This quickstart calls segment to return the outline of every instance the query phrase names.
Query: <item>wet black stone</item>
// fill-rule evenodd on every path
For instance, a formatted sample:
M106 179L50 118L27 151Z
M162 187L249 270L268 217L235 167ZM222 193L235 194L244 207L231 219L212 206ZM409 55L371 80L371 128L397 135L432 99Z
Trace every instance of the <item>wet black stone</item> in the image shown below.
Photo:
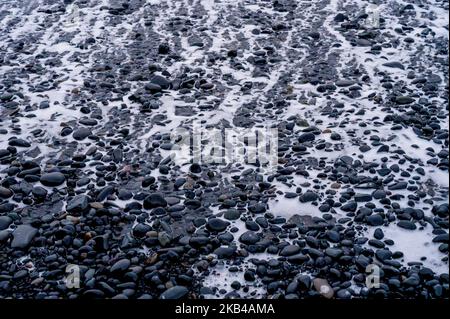
M341 135L335 132L333 132L330 136L331 140L338 141L342 139Z
M217 218L211 218L213 219L209 219L207 223L207 228L212 231L219 232L224 231L230 224L230 223L221 219Z
M358 205L357 205L356 201L350 201L341 206L341 210L345 211L346 212L355 212L357 208Z
M448 243L449 239L449 234L447 233L443 234L437 236L433 238L433 242L440 243Z
M379 228L377 228L374 232L374 237L379 240L383 239L384 238L384 234L382 230Z
M170 86L170 81L165 78L165 77L157 75L153 76L150 80L152 84L156 84L157 85L164 90L169 88Z
M200 165L198 164L192 164L190 168L190 171L193 173L198 174L202 172L202 169Z
M83 127L74 131L72 135L73 138L78 141L81 141L92 135L92 131L90 129Z
M109 196L114 193L115 190L113 186L107 186L103 188L102 188L98 194L96 200L97 202L101 202L105 200Z
M327 238L330 242L337 243L340 241L341 237L338 232L330 230L331 231L327 231L326 234Z
M167 202L161 194L152 194L145 198L144 202L143 204L145 209L151 209L161 207L165 207L167 206Z
M87 210L89 205L89 197L85 195L78 195L76 196L70 200L67 205L66 210L71 213L81 213Z
M228 209L224 214L224 218L228 220L235 220L239 219L241 215L239 211L235 209Z
M290 263L295 264L302 264L308 261L309 259L309 257L308 256L301 253L295 255L287 257L287 259Z
M13 221L10 217L6 216L0 216L0 231L3 230L7 229L9 226Z
M438 206L434 206L432 210L433 214L437 215L443 218L450 216L449 215L449 205L447 204L442 204Z
M390 259L392 256L392 252L386 249L380 249L375 252L377 253L375 253L378 260L383 261Z
M255 232L251 231L247 231L240 236L239 241L245 244L250 245L256 244L260 239L258 235Z
M32 192L33 196L37 198L44 198L46 197L48 193L46 189L42 187L36 186L37 187L33 187Z
M279 252L280 256L291 256L297 254L301 251L301 248L299 246L293 245L289 245L285 247Z
M401 190L406 189L408 184L406 183L408 182L398 182L393 184L388 187L389 190Z
M63 174L59 172L53 172L51 173L43 174L41 178L40 177L40 182L45 186L52 187L56 187L61 185L65 182L66 178L65 178L64 174Z
M214 252L215 256L216 254L219 259L227 259L233 256L236 250L236 247L218 247Z
M377 190L373 192L372 195L374 199L382 199L387 197L385 196L387 196L385 191L383 190Z
M357 202L368 202L372 200L372 195L368 194L355 194L354 199Z
M14 139L10 140L8 144L11 146L16 147L22 147L27 148L31 146L31 144L29 142L22 139L16 138L18 139Z
M9 151L4 149L0 149L0 159L8 156L11 154Z
M374 214L367 217L367 224L368 224L372 226L380 226L384 224L384 220L382 216L378 214Z
M161 294L160 299L173 300L181 299L187 296L189 292L189 291L186 287L182 286L175 286L173 287L168 289Z
M414 222L403 220L401 222L400 220L397 224L399 227L410 230L415 230L417 227Z
M33 239L38 233L37 229L29 225L20 225L14 230L13 235L13 239L11 244L11 248L25 249L29 246Z
M391 68L396 68L404 70L405 68L402 63L395 61L391 62L388 62L383 64L383 66Z
M0 213L7 213L13 211L15 207L15 205L11 203L3 203L5 204L0 204Z
M104 298L105 294L104 292L98 289L90 289L83 292L83 296L88 299L100 299Z
M415 99L410 97L404 96L397 96L395 100L397 104L403 105L408 104L414 103Z
M145 177L142 182L142 187L144 187L144 188L149 186L155 183L156 181L155 177L151 176L147 176L149 177Z
M7 199L5 198L10 198L13 194L13 193L10 189L0 186L0 198Z
M307 132L302 134L298 137L298 141L301 143L303 143L313 141L315 140L315 136L314 133L310 132Z
M303 202L310 202L315 201L319 199L319 195L316 193L309 191L306 192L300 196L300 201Z
M164 55L168 54L170 51L170 46L168 44L164 43L163 43L159 45L158 49L158 53Z
M124 273L130 267L131 263L129 259L122 259L113 264L111 268L110 267L110 272L114 274Z
M261 214L267 211L266 207L267 206L262 203L257 203L257 204L249 206L249 211L255 214Z
M192 36L188 38L188 44L192 46L198 47L202 47L204 46L204 42L203 41L200 37L196 36Z

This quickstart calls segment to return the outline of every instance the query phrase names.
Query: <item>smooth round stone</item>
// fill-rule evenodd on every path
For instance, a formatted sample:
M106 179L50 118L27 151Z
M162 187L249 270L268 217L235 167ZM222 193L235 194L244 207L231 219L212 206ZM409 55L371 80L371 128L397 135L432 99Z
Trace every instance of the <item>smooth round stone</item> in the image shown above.
M2 186L0 186L0 198L5 198L3 199L10 198L13 194L13 192L9 189Z
M14 230L13 235L13 240L11 244L11 248L25 249L29 246L33 239L37 234L38 230L33 227L29 225L20 225Z
M265 204L261 203L258 203L256 204L248 207L249 211L255 214L261 214L265 212L266 212L266 208Z
M202 172L202 169L200 165L195 163L193 164L192 164L190 168L190 172L195 173L193 174L198 174Z
M301 250L302 249L298 246L294 245L289 245L285 247L279 252L280 256L292 256L300 252Z
M0 231L3 230L7 229L13 221L10 217L6 216L0 216Z
M360 146L359 150L363 153L367 152L371 150L371 147L367 145L364 145Z
M165 207L167 206L167 202L161 194L152 194L145 198L144 203L144 208L149 209L151 209L161 207Z
M51 172L53 173L48 173L41 176L40 181L44 186L50 187L54 187L62 185L65 181L66 180L64 175L62 173L58 172Z
M368 202L372 200L372 195L370 194L355 194L354 199L357 202Z
M335 82L335 85L339 87L347 87L352 85L356 83L355 82L351 80L341 79L343 80L339 80Z
M315 140L315 136L314 133L310 132L307 132L302 134L298 137L298 141L301 143L310 142Z
M247 231L240 236L239 241L245 244L250 245L256 244L260 239L258 235L255 232L251 231Z
M401 105L410 104L414 102L415 100L416 99L406 96L397 96L395 99L396 103Z
M371 225L372 226L379 226L383 225L384 221L384 220L382 216L378 214L374 214L367 217L367 224Z
M230 224L230 223L221 219L217 218L213 218L209 220L208 219L207 226L206 226L209 230L213 231L218 232L224 231Z
M338 232L331 230L329 231L327 231L326 235L328 240L331 242L336 243L338 243L340 240L340 234Z
M381 261L387 260L391 258L392 256L392 252L386 249L380 249L376 251L376 257Z
M348 201L348 202L341 206L341 210L345 211L346 212L355 212L358 206L356 201Z
M306 192L300 196L300 201L303 202L310 202L318 200L319 196L319 195L313 192L309 191Z
M245 222L245 226L248 230L257 231L261 228L260 227L255 221L253 221L250 220Z
M337 298L342 299L350 299L351 297L351 293L346 289L340 289L342 290L338 290L336 294Z
M372 193L373 198L378 199L382 199L386 197L387 196L385 191L383 190L377 190L373 192L373 195Z
M133 196L132 192L124 189L120 189L117 194L118 198L121 200L128 200L132 198Z
M340 249L334 248L327 248L325 251L326 255L332 257L332 258L336 258L340 257L343 253L344 252Z
M150 226L146 224L138 224L134 227L133 231L133 235L136 237L141 238L145 236L148 232L152 230L151 226Z
M73 132L72 137L76 140L81 141L88 137L88 136L92 135L92 131L90 129L83 127L78 129Z
M32 193L35 197L40 198L45 198L47 196L47 192L48 193L46 189L42 187L37 186L32 189Z
M234 209L228 209L224 214L224 218L228 220L235 220L239 219L241 214L238 210Z
M335 132L333 132L330 136L331 140L338 141L342 139L341 135Z
M160 299L174 300L179 299L186 297L189 292L189 291L186 287L182 286L177 286L170 288L165 291L161 294Z
M374 231L374 238L377 238L375 239L380 240L384 238L384 231L383 233L382 229L378 228Z
M222 259L231 258L236 250L236 247L218 247L214 252L215 255L217 255L217 258Z
M22 147L27 148L31 146L31 144L29 142L22 139L11 139L8 144L11 146L18 147Z
M88 289L90 290L86 290L83 294L86 298L93 299L100 299L104 298L105 294L104 292L98 289Z
M403 220L401 221L400 221L396 224L401 228L403 228L409 230L415 230L417 227L414 222Z
M130 267L131 263L129 259L122 259L118 261L111 267L110 272L113 273L122 273L124 272Z
M438 206L434 206L432 210L433 214L437 215L443 218L448 217L449 215L449 205L446 203Z
M159 86L163 89L168 89L170 85L170 83L165 77L157 75L156 75L152 77L150 81L152 81L150 82Z
M83 212L88 209L89 201L89 197L85 195L78 195L71 199L68 203L66 209L70 213L74 212L78 213Z
M4 241L8 240L11 235L11 231L7 230L0 230L0 242L4 242Z

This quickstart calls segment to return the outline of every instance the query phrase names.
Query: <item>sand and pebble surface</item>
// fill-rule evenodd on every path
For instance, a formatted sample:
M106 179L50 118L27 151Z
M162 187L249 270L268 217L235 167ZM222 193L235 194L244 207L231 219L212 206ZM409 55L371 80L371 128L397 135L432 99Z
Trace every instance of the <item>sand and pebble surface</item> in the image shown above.
M449 3L443 0L129 0L0 0L0 298L66 299L91 298L137 299L216 298L337 298L440 299L449 297L448 242L449 238L448 49ZM197 122L219 130L271 127L278 130L278 164L270 174L259 163L199 164L174 160L173 133L180 127L188 128ZM76 266L80 276L79 288L67 285L68 268ZM379 272L379 286L367 287L366 280L374 266Z

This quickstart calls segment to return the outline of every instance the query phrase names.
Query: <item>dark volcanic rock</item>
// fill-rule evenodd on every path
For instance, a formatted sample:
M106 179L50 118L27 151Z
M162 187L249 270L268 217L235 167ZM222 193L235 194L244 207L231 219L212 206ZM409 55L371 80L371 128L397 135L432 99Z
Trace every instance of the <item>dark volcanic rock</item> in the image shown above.
M161 294L160 299L174 300L175 299L181 299L185 297L186 297L189 292L189 291L186 287L180 286L175 286L173 287L168 289Z
M161 194L152 194L145 198L144 203L144 208L149 209L151 209L161 207L165 207L167 206L167 202Z
M78 213L83 212L88 208L89 202L89 197L85 195L78 195L73 198L73 199L69 201L67 205L66 210L71 213L73 212Z
M82 127L74 131L72 135L75 140L80 141L81 141L88 137L92 135L92 131L90 129Z
M65 178L64 174L57 172L53 172L51 173L43 174L41 178L40 177L40 182L45 186L52 187L56 187L61 185L65 182L66 178Z
M38 232L38 230L29 225L19 225L15 231L14 229L13 235L13 239L11 245L12 248L24 249L28 247Z
M224 231L230 224L229 222L222 220L218 218L213 218L207 221L207 228L210 230L218 232Z
M6 216L0 216L0 231L3 230L7 229L9 226L13 221L10 217Z

